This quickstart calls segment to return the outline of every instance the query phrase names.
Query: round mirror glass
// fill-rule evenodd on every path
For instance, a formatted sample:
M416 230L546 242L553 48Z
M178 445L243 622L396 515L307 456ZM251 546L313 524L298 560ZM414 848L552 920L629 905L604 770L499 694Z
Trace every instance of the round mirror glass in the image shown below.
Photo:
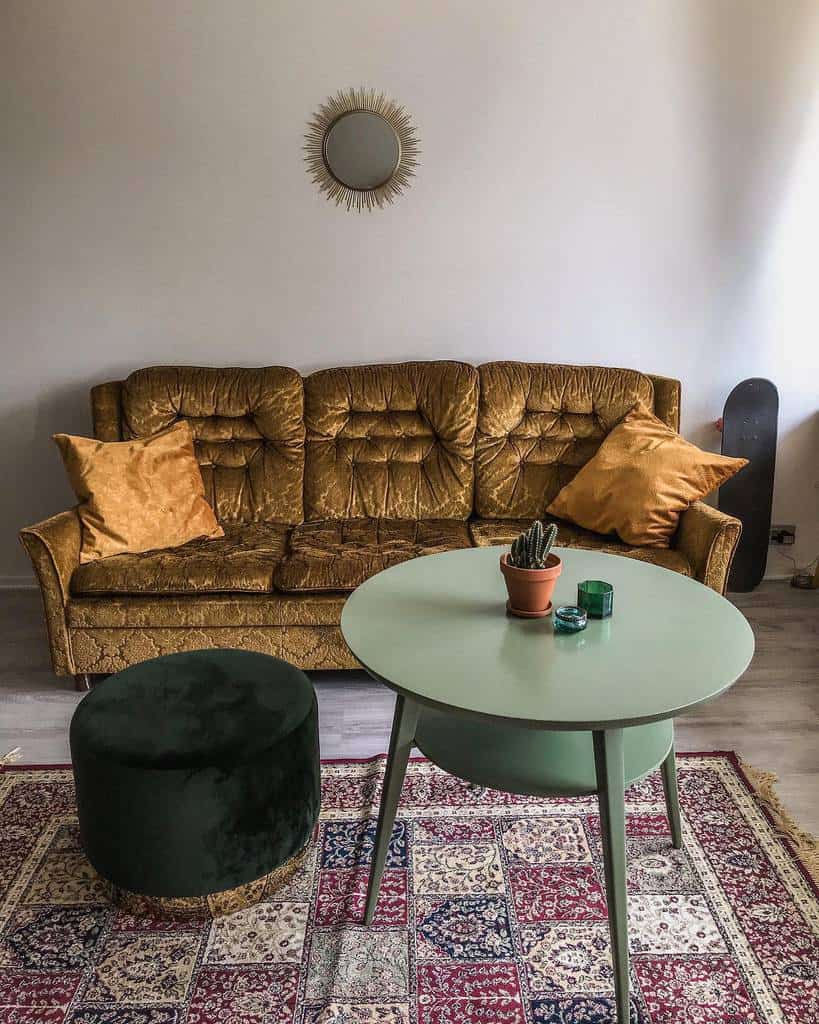
M393 127L383 118L377 114L366 111L353 111L339 117L330 127L324 139L323 152L325 163L332 176L349 188L360 191L375 189L389 181L396 169L400 156L399 140Z

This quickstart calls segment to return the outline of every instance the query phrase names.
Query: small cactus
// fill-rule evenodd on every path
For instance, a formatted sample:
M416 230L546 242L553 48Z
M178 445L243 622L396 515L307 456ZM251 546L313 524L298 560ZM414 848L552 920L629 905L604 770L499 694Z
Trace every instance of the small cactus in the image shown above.
M542 569L546 567L546 562L557 535L557 527L553 522L544 529L542 521L536 520L526 532L522 533L513 541L507 563L517 568L530 569Z

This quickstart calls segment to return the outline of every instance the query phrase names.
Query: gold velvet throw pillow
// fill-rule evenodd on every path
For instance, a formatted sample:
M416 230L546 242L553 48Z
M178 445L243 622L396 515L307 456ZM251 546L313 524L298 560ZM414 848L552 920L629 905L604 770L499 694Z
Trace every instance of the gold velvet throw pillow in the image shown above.
M594 456L558 494L545 512L602 534L615 533L628 545L668 548L681 514L692 502L704 497L748 464L746 459L730 458L704 451L684 439L639 403L609 433Z
M106 442L63 434L54 434L72 487L80 503L78 510L82 525L81 564L124 552L135 552L179 546L193 539L222 537L224 533L205 498L201 471L194 451L192 431L188 423L182 421L149 437L120 442Z

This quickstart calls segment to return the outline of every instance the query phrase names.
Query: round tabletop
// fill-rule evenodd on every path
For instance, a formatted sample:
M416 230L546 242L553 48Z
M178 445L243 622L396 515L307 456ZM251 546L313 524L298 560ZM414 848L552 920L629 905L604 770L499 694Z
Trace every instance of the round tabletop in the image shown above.
M747 620L730 602L702 584L669 570L626 557L577 549L555 549L564 562L553 596L553 606L576 604L576 583L591 579L608 581L614 588L614 614L606 620L589 620L586 630L570 635L554 634L551 617L529 620L511 617L505 613L506 591L498 563L505 546L457 550L413 559L376 574L346 600L340 626L349 648L374 678L423 705L541 728L573 730L624 727L672 718L721 694L745 672L754 652L754 638Z

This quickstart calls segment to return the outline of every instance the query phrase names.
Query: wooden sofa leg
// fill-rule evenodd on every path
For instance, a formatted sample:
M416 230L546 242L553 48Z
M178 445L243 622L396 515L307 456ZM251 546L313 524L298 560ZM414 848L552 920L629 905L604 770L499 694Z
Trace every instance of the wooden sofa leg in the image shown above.
M74 675L75 689L79 692L91 691L93 685L92 676L90 673L80 673Z

